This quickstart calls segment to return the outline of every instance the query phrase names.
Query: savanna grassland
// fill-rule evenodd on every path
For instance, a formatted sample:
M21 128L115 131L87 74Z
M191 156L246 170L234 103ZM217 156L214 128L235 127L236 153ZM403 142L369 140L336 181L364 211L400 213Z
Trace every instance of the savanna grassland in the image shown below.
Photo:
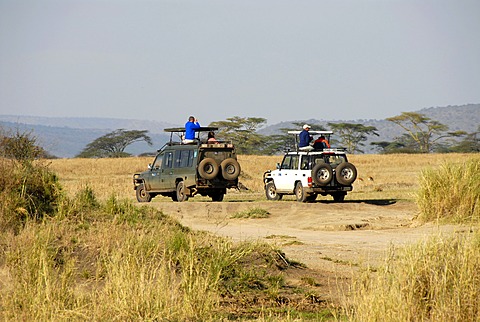
M330 273L289 258L279 245L260 241L237 241L205 231L198 231L183 225L175 218L164 213L159 205L177 205L170 198L156 197L150 205L136 204L132 180L133 173L143 171L152 158L92 159L62 159L49 161L44 165L56 175L39 174L35 184L47 185L52 207L40 216L27 216L31 210L16 199L19 195L29 198L26 176L33 168L2 162L0 167L3 183L8 176L20 178L17 184L1 191L3 229L0 238L0 320L103 321L211 321L244 320L269 321L340 320L375 321L479 321L480 315L480 235L477 228L480 217L480 156L464 154L417 154L412 155L352 155L349 160L358 168L358 179L346 199L347 211L358 211L364 203L370 206L405 204L417 209L415 225L457 225L462 228L452 233L435 235L402 248L396 247L387 252L383 264L373 266L339 262L344 266L355 266L354 273L342 281L347 287L342 299L327 297L324 277ZM297 204L291 197L279 202L266 202L263 192L262 173L282 160L280 156L239 156L242 172L239 179L249 190L228 191L223 203L214 203L243 226L255 221L264 223L282 219L269 214L267 205L279 205L286 213ZM179 219L182 211L200 212L214 204L206 198L196 196L185 203L189 208L175 208ZM342 205L319 201L302 209L341 210ZM18 223L14 225L4 216L18 213ZM388 217L389 206L379 206L383 217ZM400 236L411 228L406 226L396 231ZM248 203L248 211L233 211ZM10 194L18 184L21 188L18 193ZM300 248L309 246L292 239ZM42 189L34 190L36 197ZM321 237L323 231L314 232Z

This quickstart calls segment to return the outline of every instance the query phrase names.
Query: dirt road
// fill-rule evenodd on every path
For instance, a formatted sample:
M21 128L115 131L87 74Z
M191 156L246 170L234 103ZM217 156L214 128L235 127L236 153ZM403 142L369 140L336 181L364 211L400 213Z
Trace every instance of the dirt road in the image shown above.
M228 199L221 202L213 202L192 200L184 203L172 202L153 202L151 205L176 218L183 224L196 230L209 231L221 236L226 236L236 240L260 240L273 243L283 250L289 259L304 263L308 268L336 273L347 270L351 271L352 266L377 265L385 258L385 251L392 245L403 245L413 242L438 231L455 229L449 226L419 225L414 220L417 210L413 202L389 200L380 200L346 201L342 203L320 200L313 203L299 203L293 200L271 201L241 201ZM269 218L232 218L235 214L253 208L259 208L269 211Z

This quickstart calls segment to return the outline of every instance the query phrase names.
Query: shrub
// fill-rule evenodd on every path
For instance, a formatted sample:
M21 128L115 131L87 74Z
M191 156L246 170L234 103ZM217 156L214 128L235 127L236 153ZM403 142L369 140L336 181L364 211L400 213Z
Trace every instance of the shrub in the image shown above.
M424 170L421 175L420 182L420 189L417 196L417 203L421 211L419 219L423 221L430 221L435 220L445 222L478 222L480 219L480 158L473 158L461 163L445 163L437 170L432 169Z

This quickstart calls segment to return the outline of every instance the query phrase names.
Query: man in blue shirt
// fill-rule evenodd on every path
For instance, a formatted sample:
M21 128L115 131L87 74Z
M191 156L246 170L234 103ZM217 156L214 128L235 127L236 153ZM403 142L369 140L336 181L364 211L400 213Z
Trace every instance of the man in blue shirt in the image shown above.
M313 136L310 135L308 131L309 131L311 127L307 124L303 125L303 130L300 132L299 137L299 150L306 151L310 151L314 149L312 148L314 147L310 146L310 142L313 140Z
M193 143L195 140L195 130L200 128L200 123L199 125L198 121L194 116L190 116L188 121L185 125L185 136L183 142L184 144Z

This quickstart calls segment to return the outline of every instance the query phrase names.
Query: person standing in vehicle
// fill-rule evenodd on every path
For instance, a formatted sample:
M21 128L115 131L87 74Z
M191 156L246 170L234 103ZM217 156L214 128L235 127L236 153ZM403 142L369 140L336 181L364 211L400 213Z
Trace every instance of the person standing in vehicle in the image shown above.
M194 116L190 116L188 121L185 125L185 136L183 142L184 144L193 143L195 140L195 130L199 129L200 125L198 121Z
M300 132L299 137L299 150L306 151L310 151L314 149L312 148L314 147L310 146L310 143L313 139L313 135L312 137L309 133L309 131L311 127L307 124L303 125L303 130Z
M326 148L330 148L330 145L328 141L325 137L325 136L322 135L314 142L313 147L316 150L322 150Z
M208 136L207 143L211 144L215 144L218 143L218 142L215 137L215 133L213 131L209 131L211 132L208 132Z

